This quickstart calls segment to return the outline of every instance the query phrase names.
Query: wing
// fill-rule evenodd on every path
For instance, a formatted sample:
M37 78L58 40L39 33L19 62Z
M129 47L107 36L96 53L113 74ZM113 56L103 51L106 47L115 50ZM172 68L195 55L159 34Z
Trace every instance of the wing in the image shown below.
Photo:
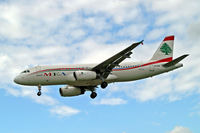
M130 58L131 53L132 54L131 50L132 50L140 44L144 43L143 42L143 39L142 41L135 43L134 43L130 46L120 52L116 54L110 58L104 61L93 68L92 67L92 71L98 72L96 73L100 76L99 77L104 79L107 78L110 73L114 67L118 66L121 62L127 58Z

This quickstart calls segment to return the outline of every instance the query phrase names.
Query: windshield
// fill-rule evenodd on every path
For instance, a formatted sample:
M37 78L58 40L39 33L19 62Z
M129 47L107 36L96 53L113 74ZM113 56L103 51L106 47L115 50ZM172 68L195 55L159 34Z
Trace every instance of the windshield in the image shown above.
M20 73L30 73L30 70L26 70L22 72Z

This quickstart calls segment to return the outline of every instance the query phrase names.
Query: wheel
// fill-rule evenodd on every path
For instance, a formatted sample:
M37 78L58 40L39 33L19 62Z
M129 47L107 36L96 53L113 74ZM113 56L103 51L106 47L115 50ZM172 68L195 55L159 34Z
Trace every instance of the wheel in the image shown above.
M38 91L37 95L40 96L41 96L42 92L41 94L41 85L38 85Z
M41 92L40 91L36 94L39 96L41 96Z
M102 82L101 87L102 89L103 87L103 89L107 87L108 83L106 82Z
M92 92L90 96L93 100L97 95L97 93L96 92Z

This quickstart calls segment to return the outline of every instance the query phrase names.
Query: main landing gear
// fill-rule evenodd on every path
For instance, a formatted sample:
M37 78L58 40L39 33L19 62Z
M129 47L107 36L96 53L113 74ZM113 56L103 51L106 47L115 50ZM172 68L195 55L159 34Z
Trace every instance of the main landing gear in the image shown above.
M38 91L37 95L40 96L41 96L42 92L41 94L41 85L38 85Z
M95 92L97 87L95 86L93 87L88 87L87 89L91 91L90 97L93 99L96 98L97 94L96 92Z
M101 88L103 88L103 89L107 87L108 85L108 83L104 81L104 82L101 83Z
M97 96L97 92L96 94L95 89L90 90L92 91L91 95L89 96L93 99ZM108 85L108 83L104 81L104 82L101 83L101 88L103 89L107 87Z

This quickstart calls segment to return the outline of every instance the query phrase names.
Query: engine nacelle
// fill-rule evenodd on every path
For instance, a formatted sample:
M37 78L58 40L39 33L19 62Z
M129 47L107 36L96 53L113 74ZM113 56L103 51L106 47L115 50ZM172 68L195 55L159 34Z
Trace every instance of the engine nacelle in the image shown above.
M78 81L83 81L96 79L97 77L97 76L96 72L90 71L75 71L73 74L75 79Z
M82 94L81 91L81 89L77 87L69 86L65 86L59 89L60 95L64 97L77 96Z

